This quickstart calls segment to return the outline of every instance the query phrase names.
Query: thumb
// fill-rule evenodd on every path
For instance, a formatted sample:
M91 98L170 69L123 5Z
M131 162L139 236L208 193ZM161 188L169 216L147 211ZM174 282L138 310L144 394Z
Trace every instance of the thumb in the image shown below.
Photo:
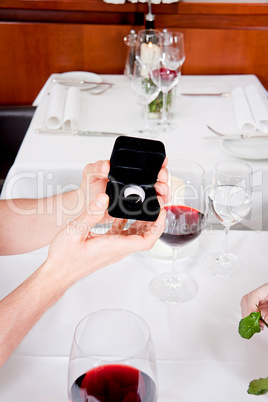
M102 178L107 178L110 169L110 165L108 160L100 160L102 161L98 161L93 164L92 163L87 165L84 170L83 174L86 178L88 183L93 183L99 179Z
M107 209L109 201L108 195L104 193L99 193L101 194L96 195L89 205L87 207L83 213L74 221L73 220L73 225L80 227L80 233L82 237L87 238L88 234L95 225L102 220ZM82 229L83 226L83 231Z

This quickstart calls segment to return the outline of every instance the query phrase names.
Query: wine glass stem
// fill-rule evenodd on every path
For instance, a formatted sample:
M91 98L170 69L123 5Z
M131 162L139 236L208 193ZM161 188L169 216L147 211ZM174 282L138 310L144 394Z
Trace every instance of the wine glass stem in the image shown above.
M177 282L176 277L177 279L177 252L178 248L177 247L173 247L172 250L172 268L170 273L170 277L168 282L169 282L171 285L173 281Z
M227 263L229 262L228 255L227 247L228 243L228 235L230 227L228 226L226 226L224 230L224 244L222 252L220 254L219 258L218 258L221 263Z
M149 107L148 104L144 104L142 110L143 108L143 118L145 126L144 128L147 129L149 128L149 124L148 117L149 113L148 112Z
M162 92L163 94L163 101L162 114L162 118L161 123L166 123L167 119L167 93Z

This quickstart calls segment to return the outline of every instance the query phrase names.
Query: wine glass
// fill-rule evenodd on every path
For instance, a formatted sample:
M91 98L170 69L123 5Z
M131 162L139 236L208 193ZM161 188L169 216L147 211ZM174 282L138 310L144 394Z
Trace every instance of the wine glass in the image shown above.
M153 29L146 29L138 31L137 36L135 50L135 56L138 61L142 64L146 66L147 65L152 65L159 61L161 57L161 52L163 40L163 36L161 32L157 30Z
M157 396L156 363L153 346L148 326L142 318L132 312L121 309L103 309L92 313L82 319L76 328L72 345L69 362L68 381L69 402L105 401L110 402L122 402L127 400L145 402L156 402Z
M206 205L204 193L205 189L204 169L199 165L191 161L173 160L168 162L168 168L170 176L169 184L171 193L171 201L165 207L167 212L166 219L166 227L164 232L159 239L172 248L173 252L172 268L171 272L161 274L154 278L150 285L152 294L164 301L171 302L182 302L193 298L197 292L197 285L188 275L177 272L177 254L180 249L194 240L200 235L205 225L206 209Z
M135 58L136 58L133 69L133 74L131 84L132 89L137 96L139 101L143 107L143 120L145 121L145 125L143 128L136 130L136 134L151 134L153 130L149 127L148 118L148 105L155 99L156 99L160 91L160 78L154 82L152 81L151 74L153 68L155 69L160 68L158 64L161 58L162 38L162 33L154 29L147 29L145 30L140 30L137 35L135 50Z
M147 65L138 60L135 60L134 65L131 86L132 90L136 95L139 101L143 106L143 118L145 122L144 127L136 130L136 134L151 134L152 130L149 125L148 120L148 106L158 95L160 91L160 87L155 84L157 82L156 80L152 81L151 74L152 68L156 68L157 64L151 65ZM160 78L157 80L160 81Z
M161 121L157 124L161 131L165 132L174 130L176 127L176 125L168 120L167 111L167 98L168 92L178 84L181 74L181 67L185 60L184 45L184 37L182 33L178 32L170 32L166 31L163 35L162 53L161 57L160 66L159 70L155 69L152 73L152 79L156 85L160 84L160 88L163 94L163 98L162 117ZM160 77L160 82L159 81L159 75Z
M209 206L213 214L224 227L225 236L224 243L224 247L222 251L218 253L213 253L204 258L204 263L208 268L210 273L218 276L227 277L240 274L243 270L243 265L237 256L229 253L227 249L227 244L228 234L230 227L244 219L251 210L252 202L252 172L251 168L248 164L236 161L221 161L216 165L211 187L209 191Z

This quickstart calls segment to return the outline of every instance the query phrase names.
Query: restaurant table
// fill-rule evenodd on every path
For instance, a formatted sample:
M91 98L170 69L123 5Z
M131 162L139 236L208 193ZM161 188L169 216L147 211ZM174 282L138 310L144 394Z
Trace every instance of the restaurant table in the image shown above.
M151 253L135 253L122 261L99 271L75 284L54 306L49 309L29 333L0 371L0 401L14 402L43 401L56 402L67 401L67 381L68 357L75 327L82 317L93 311L104 308L122 308L135 312L144 318L150 328L156 352L159 382L159 402L225 402L252 401L254 397L247 394L248 383L253 379L268 376L268 366L267 329L246 341L238 335L238 323L241 318L240 301L244 294L267 282L267 248L268 234L266 224L268 213L268 168L267 159L246 160L252 166L254 173L254 195L252 213L241 225L243 230L230 230L229 249L243 259L245 268L242 275L230 278L216 278L207 272L202 262L205 255L221 248L223 241L223 230L215 230L215 226L209 224L196 242L195 253L180 261L181 269L189 273L198 284L198 292L195 298L182 304L163 303L152 295L149 288L150 281L159 273L168 271L172 265L169 257L157 258ZM39 100L36 112L14 163L6 179L1 198L42 197L71 190L79 185L85 164L101 159L109 159L116 137L82 137L69 135L37 134L36 129L43 127L49 96L46 92ZM154 134L153 138L164 142L168 158L190 159L200 163L205 169L208 185L215 164L222 159L241 160L226 152L218 140L204 140L204 136L212 135L206 126L213 118L234 118L231 99L220 97L188 97L180 95L181 91L209 89L229 91L236 86L245 86L253 82L264 91L256 77L252 75L229 76L183 76L177 88L174 119L178 129L172 132ZM86 92L82 93L79 129L84 130L110 131L131 135L136 128L142 125L141 108L131 90L129 80L123 76L102 76L104 81L116 83L108 92L96 96ZM0 299L8 294L35 270L47 257L47 247L22 255L0 257L1 274ZM267 400L267 396L259 396L260 400Z
M253 379L268 376L268 333L266 329L249 340L242 339L238 333L238 325L241 318L240 301L244 294L267 282L267 253L268 231L230 231L229 248L244 261L244 271L242 275L230 278L219 278L208 273L202 263L203 256L222 247L223 231L204 232L199 239L199 248L192 257L180 261L181 269L192 277L198 285L198 292L195 298L184 303L174 304L165 303L152 296L149 287L150 281L159 273L169 271L172 262L153 259L142 253L136 253L115 264L98 271L74 285L55 305L48 310L25 338L15 352L0 370L0 401L13 402L63 402L68 400L67 385L68 358L75 326L84 316L93 311L105 308L123 308L136 313L145 319L150 329L156 352L159 383L159 402L242 402L251 401L255 398L247 393L248 384ZM46 248L23 255L1 257L1 299L32 273L46 259ZM267 400L267 396L254 397L261 401Z
M7 177L1 194L2 198L39 197L66 191L78 186L81 180L83 168L87 163L110 158L116 136L84 137L80 136L55 134L37 134L36 130L44 127L44 120L49 101L49 90L38 96L38 106L32 122L27 132L16 159ZM177 125L177 130L163 133L154 133L152 137L163 142L169 159L186 159L195 161L204 167L208 185L211 181L212 170L217 162L224 159L241 160L225 151L220 140L207 128L207 124L216 122L235 121L232 101L232 97L208 96L181 96L181 92L230 92L237 86L244 88L250 84L256 85L262 95L267 96L266 92L255 75L229 75L225 76L182 76L176 92L174 110L174 121ZM142 108L131 89L130 80L122 75L102 75L103 82L111 82L115 84L112 88L100 95L92 95L86 91L81 91L81 101L79 125L79 130L85 130L121 133L131 136L136 129L143 126L142 117ZM243 160L252 166L253 172L254 197L251 214L243 223L243 228L251 228L259 230L268 229L268 138L265 143L267 150L267 159L258 159L258 155L252 160ZM203 139L207 136L211 136L211 140Z

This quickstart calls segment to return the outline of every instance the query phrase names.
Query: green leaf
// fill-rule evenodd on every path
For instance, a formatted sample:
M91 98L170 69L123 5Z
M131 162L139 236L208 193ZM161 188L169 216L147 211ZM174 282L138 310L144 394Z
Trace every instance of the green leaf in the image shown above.
M242 337L246 339L250 339L254 334L260 332L260 320L261 316L260 312L253 312L248 316L242 319L239 323L239 329L238 331L241 336Z
M248 391L247 391L249 394L260 395L264 394L268 392L268 377L266 378L259 378L261 379L251 381L249 385Z

